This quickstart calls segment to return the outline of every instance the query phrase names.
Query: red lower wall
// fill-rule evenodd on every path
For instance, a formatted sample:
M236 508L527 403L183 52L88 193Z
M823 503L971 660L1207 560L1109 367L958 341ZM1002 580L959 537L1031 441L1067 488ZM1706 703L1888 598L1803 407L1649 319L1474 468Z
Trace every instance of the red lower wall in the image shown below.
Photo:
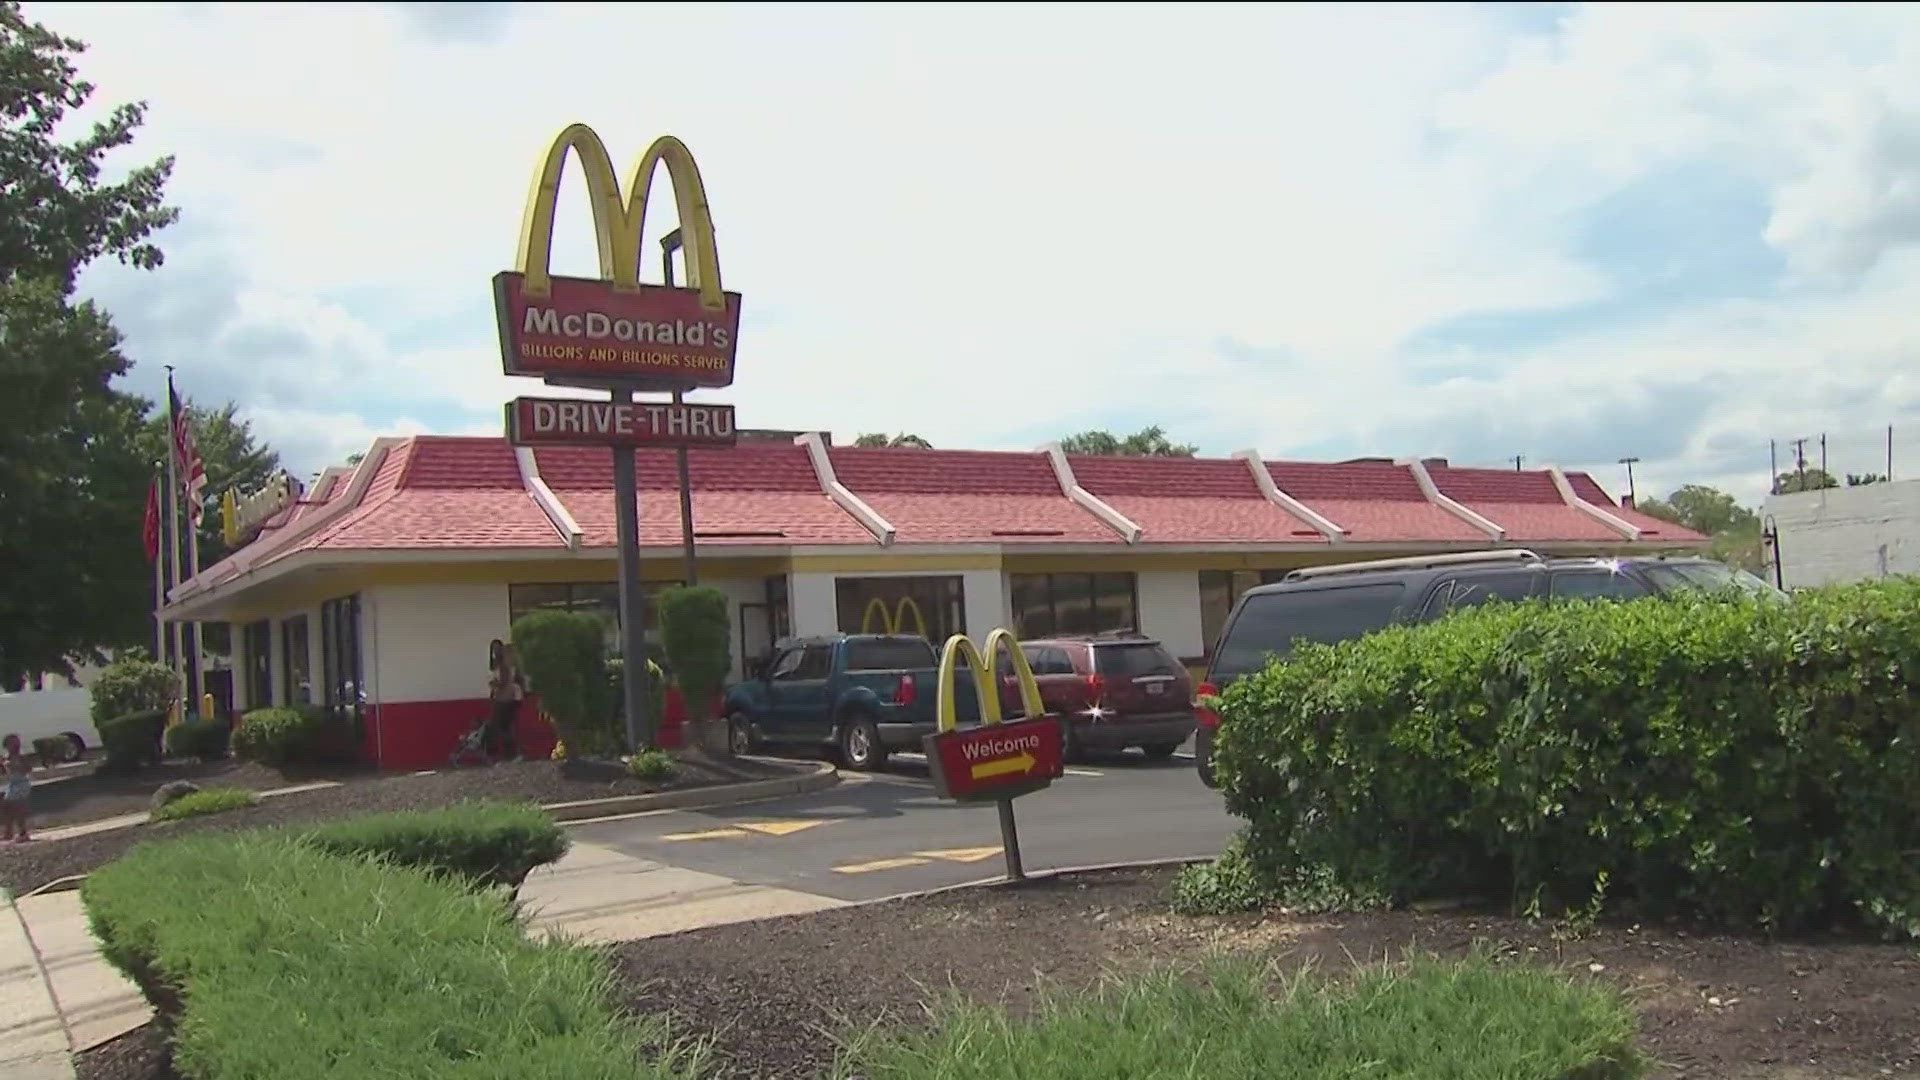
M362 747L365 757L383 770L402 771L445 767L459 739L487 716L491 705L487 699L475 698L368 705ZM537 758L549 756L557 739L552 725L538 711L537 700L524 701L515 729L517 747L522 755ZM686 716L685 701L676 689L668 688L660 730L660 744L667 749L678 748L682 742L682 726Z

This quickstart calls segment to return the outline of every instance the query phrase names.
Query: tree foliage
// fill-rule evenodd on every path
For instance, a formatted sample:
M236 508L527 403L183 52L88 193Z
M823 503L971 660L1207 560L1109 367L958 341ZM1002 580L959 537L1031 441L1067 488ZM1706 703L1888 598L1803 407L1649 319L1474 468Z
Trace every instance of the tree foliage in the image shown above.
M1840 486L1839 481L1830 473L1820 468L1805 468L1782 472L1775 478L1774 490L1780 494L1835 488Z
M1864 474L1854 474L1850 473L1846 475L1846 483L1847 487L1863 486L1878 483L1888 482L1891 477L1875 472L1869 472Z
M1062 450L1071 454L1111 456L1193 457L1199 448L1191 444L1177 444L1170 441L1163 428L1155 424L1129 435L1119 436L1104 430L1089 430L1070 435L1060 441Z
M853 444L857 447L870 448L899 447L913 447L932 450L932 443L916 434L902 433L890 436L885 433L865 433L858 436Z
M1689 484L1677 489L1664 500L1648 500L1638 506L1642 512L1680 525L1706 536L1719 536L1729 534L1757 533L1760 526L1759 517L1754 511L1738 504L1732 495L1705 485Z
M64 118L90 101L94 87L78 77L73 61L85 45L25 19L18 3L0 0L0 560L11 582L33 583L0 594L0 677L11 684L24 672L70 672L74 658L98 660L102 649L143 639L149 583L141 552L141 518L149 472L136 443L146 403L112 386L130 367L108 315L71 294L83 266L106 255L145 269L160 265L163 256L149 237L178 216L161 195L173 161L166 157L132 169L117 183L102 182L105 155L131 143L145 111L142 104L119 105L70 142L56 137Z

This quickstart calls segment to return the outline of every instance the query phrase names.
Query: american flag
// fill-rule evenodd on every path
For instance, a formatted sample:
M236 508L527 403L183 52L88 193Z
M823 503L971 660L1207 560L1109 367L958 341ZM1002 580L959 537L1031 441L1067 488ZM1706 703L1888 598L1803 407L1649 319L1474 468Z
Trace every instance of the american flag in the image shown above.
M175 462L185 490L188 517L192 526L197 530L202 521L204 494L207 482L204 466L195 446L187 414L172 384L169 379L169 401Z

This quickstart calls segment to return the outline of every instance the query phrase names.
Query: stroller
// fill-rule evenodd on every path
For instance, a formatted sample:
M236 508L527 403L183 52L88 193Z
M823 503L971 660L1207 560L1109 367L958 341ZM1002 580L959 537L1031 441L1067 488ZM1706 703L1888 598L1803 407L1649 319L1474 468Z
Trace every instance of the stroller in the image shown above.
M448 765L455 768L465 765L489 765L494 762L489 747L491 731L490 715L484 711L477 722L460 737L449 757Z

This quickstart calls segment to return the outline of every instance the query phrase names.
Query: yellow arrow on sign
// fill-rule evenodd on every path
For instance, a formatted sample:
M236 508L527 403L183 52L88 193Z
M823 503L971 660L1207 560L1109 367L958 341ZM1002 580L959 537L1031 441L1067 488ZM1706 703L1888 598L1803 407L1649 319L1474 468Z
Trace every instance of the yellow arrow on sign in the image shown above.
M1029 753L1023 752L1017 756L990 761L970 766L970 775L975 780L1004 775L1030 773L1037 762Z

